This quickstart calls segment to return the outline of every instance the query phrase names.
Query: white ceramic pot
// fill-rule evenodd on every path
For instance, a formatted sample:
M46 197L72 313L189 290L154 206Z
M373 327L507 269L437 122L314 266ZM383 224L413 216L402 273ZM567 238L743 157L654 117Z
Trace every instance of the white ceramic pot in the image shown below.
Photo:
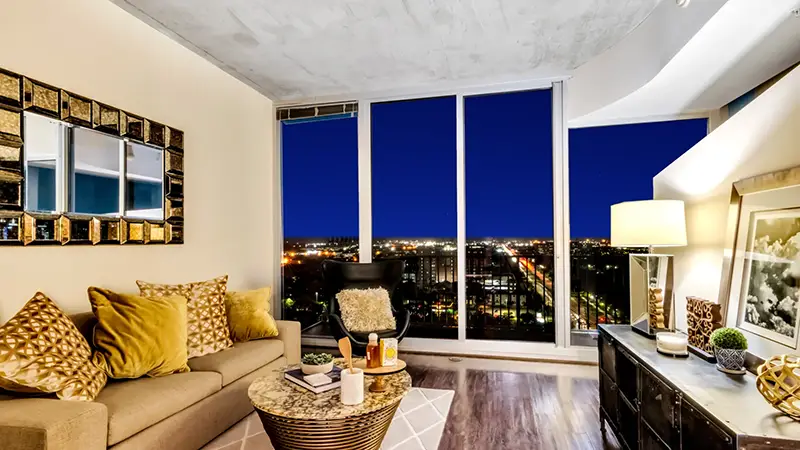
M302 372L306 375L310 375L320 373L327 373L333 370L333 361L328 363L323 365L313 365L301 364L301 368Z
M714 347L717 363L717 367L720 371L732 374L743 374L747 371L744 368L746 350L730 349L725 349Z

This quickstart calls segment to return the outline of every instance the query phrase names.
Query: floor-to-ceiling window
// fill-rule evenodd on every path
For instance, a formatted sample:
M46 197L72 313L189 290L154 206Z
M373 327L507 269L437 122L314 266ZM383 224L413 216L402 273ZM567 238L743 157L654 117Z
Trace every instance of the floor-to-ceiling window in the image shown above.
M552 91L538 90L466 97L464 106L465 128L466 246L466 286L467 338L553 342L555 338L553 176L552 113Z
M282 269L283 274L281 299L284 319L300 321L306 333L327 335L327 314L330 309L330 299L325 299L321 267L325 259L358 261L358 167L357 116L347 115L281 122L282 162L283 246Z
M406 268L400 288L402 306L411 312L412 323L408 336L454 339L458 337L457 261L456 174L456 96L377 103L372 104L371 117L372 130L371 157L373 260L400 258L406 261Z
M707 135L707 119L644 123L569 130L570 180L571 280L570 311L572 330L591 330L604 323L629 323L630 310L628 253L642 253L641 249L614 248L610 246L610 206L622 201L653 199L652 178ZM573 343L594 344L573 333Z

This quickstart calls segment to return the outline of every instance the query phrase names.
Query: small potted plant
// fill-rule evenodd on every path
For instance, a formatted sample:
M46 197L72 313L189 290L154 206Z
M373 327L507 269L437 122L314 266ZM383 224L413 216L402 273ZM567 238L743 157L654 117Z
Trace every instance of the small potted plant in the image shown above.
M329 373L333 368L333 356L328 353L309 353L304 355L303 356L301 362L301 369L304 374L309 375L319 373Z
M734 328L721 328L714 331L710 338L710 342L713 347L717 362L717 369L723 372L734 374L744 374L745 370L744 365L747 346L747 341L744 335L738 330Z

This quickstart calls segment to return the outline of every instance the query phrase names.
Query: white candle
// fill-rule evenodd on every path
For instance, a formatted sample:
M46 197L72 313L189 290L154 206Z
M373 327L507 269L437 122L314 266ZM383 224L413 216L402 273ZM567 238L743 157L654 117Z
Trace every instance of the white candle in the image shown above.
M340 394L341 402L346 405L356 405L362 403L364 399L364 375L363 370L356 368L353 369L354 374L349 371L351 370L344 368L341 373L341 383Z
M656 334L657 346L660 350L672 353L686 353L687 351L688 339L686 335L675 333L662 332Z

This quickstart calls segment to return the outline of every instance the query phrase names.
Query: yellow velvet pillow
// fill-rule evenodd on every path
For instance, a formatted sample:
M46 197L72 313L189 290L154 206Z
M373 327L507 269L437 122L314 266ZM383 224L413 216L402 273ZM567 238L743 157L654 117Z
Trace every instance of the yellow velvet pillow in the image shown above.
M270 313L271 288L265 288L243 292L228 292L224 298L231 338L236 342L245 342L251 340L278 336L277 324Z
M93 339L96 352L94 356L95 363L101 366L111 378L122 379L137 378L143 376L157 377L190 370L187 364L187 298L180 296L169 296L154 298L148 298L126 294L120 294L104 289L92 287L88 290L91 305L99 324L95 326Z

